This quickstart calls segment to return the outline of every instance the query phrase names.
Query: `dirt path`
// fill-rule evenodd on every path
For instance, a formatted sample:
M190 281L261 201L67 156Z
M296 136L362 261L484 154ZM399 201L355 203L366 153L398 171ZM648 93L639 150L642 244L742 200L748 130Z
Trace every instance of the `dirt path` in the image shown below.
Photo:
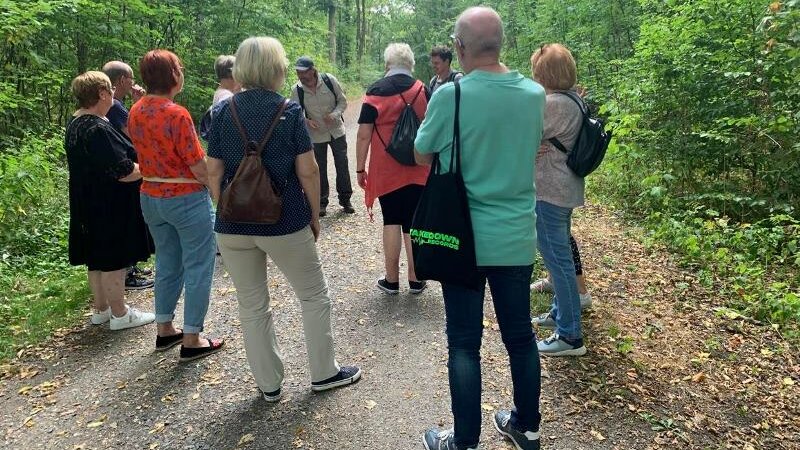
M177 352L153 353L154 326L113 333L106 328L81 325L55 334L49 343L23 351L15 361L0 370L0 420L2 448L102 449L109 448L182 449L421 449L420 434L431 425L451 425L441 293L437 285L420 296L385 297L372 286L383 270L379 220L369 223L362 205L355 216L344 215L331 206L319 245L334 304L334 324L339 362L360 364L365 378L355 387L314 395L310 390L297 302L281 275L270 265L270 286L279 338L286 362L285 399L274 405L260 399L245 360L234 289L222 265L218 263L206 332L228 339L226 352L191 364L177 365ZM543 449L634 449L665 448L800 449L800 367L796 351L773 330L732 315L714 313L721 300L701 288L692 274L678 269L668 254L657 249L645 250L609 212L592 205L578 213L575 233L582 243L585 265L596 305L585 321L589 355L578 359L543 359ZM510 375L491 306L487 302L483 362L484 449L510 449L489 424L492 410L510 405ZM152 310L152 292L131 294L130 303ZM354 123L358 105L349 108L348 123ZM354 162L354 125L348 134ZM363 196L357 191L353 203L363 205Z

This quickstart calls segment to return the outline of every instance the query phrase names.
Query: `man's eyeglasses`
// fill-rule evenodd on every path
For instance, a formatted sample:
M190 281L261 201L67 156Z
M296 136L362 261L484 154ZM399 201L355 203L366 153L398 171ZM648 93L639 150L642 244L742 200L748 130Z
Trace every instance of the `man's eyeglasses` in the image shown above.
M465 47L462 40L455 34L451 34L450 37L456 44L458 46L462 48L462 49L465 48Z

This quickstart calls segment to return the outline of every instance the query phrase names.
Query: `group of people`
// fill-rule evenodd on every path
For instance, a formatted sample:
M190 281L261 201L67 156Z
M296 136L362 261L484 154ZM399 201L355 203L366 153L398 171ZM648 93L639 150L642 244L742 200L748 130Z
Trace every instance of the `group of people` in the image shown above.
M70 174L70 263L86 266L94 301L93 324L109 323L113 331L157 322L156 350L164 351L180 344L180 362L208 356L224 348L224 341L203 335L217 248L236 288L247 360L264 400L278 402L285 373L275 335L266 270L268 256L285 276L300 302L313 391L320 391L353 384L361 378L361 368L337 363L331 326L331 300L316 245L328 204L327 147L334 155L338 201L344 213L353 213L343 116L348 100L336 77L318 71L310 57L300 57L294 65L298 79L289 101L279 94L290 68L282 43L268 36L244 39L234 55L220 56L214 66L219 83L206 132L207 151L203 150L189 112L173 100L184 84L182 61L172 51L149 50L138 63L145 92L140 92L120 130L109 117L118 90L136 87L130 67L118 61L105 65L121 69L122 77L92 70L73 79L72 90L80 106L66 128L66 144ZM478 290L443 282L449 377L454 427L446 430L432 428L422 435L427 450L478 449L481 418L480 353L485 285L488 281L503 342L510 360L514 408L495 413L494 426L519 449L540 449L540 354L560 356L585 354L579 313L585 290L579 290L580 257L570 231L572 210L584 203L584 182L565 165L567 156L548 140L555 137L569 149L580 131L582 110L562 93L576 88L576 64L569 50L558 44L543 45L531 57L533 80L500 63L504 27L498 13L489 7L470 7L459 16L451 39L463 73L450 69L454 51L440 45L430 52L436 75L427 84L414 78L414 55L408 44L392 43L384 51L385 75L367 89L358 120L355 170L370 218L376 198L382 209L385 273L376 286L387 295L400 292L399 262L403 246L408 260L408 292L419 295L428 285L415 274L409 232L415 208L425 187L434 154L446 168L451 157L457 82L460 102L461 170L466 188L475 242L476 263L484 286ZM247 150L265 138L261 161L281 196L282 213L275 223L238 222L214 215L213 205L231 184ZM128 268L148 259L155 252L155 314L137 310L124 303L124 281ZM422 121L415 140L415 166L401 164L385 151L395 124L408 104ZM531 289L554 291L552 310L532 320L556 331L538 343L530 318ZM551 277L530 284L537 245ZM183 327L174 326L175 309L182 292L184 296Z

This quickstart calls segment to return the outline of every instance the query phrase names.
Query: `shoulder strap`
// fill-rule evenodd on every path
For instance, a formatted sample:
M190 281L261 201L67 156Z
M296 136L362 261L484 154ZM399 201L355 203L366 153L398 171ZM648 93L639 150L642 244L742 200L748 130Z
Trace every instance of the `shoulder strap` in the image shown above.
M304 100L304 91L301 84L296 84L295 87L297 94L298 98L298 102L303 110L304 115L308 118L308 116L305 109Z
M560 91L556 94L560 94L569 98L578 105L580 110L585 117L589 114L588 108L582 98L581 98L576 94L570 91Z
M321 76L323 82L328 88L330 90L334 97L335 104L338 103L338 97L336 93L334 88L333 83L327 73L322 73Z
M450 165L449 170L450 173L461 173L461 158L460 123L460 100L461 90L459 80L454 80L455 94L455 108L454 113L453 136Z
M261 155L262 151L272 134L289 102L289 99L284 98L279 107L270 125L265 134L264 138L257 144L253 141L249 140L245 131L241 124L236 108L234 99L231 100L231 111L233 120L245 145L245 154L253 149L258 155Z
M420 93L424 88L424 84L421 84L421 85L411 102L407 102L404 97L402 92L397 95L399 95L406 105L411 105L412 107ZM414 86L413 84L412 87Z
M433 89L436 83L437 77L438 76L434 74L430 81L429 82L428 86L430 90L434 90Z
M548 141L558 149L564 153L569 153L565 146L556 138L554 136L553 138L549 138Z

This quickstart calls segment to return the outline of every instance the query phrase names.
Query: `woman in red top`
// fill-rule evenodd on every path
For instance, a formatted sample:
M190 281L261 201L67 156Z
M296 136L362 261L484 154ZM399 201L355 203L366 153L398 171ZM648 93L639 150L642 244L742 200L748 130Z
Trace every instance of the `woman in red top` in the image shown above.
M205 153L197 137L192 119L187 110L172 101L182 89L184 80L183 68L177 56L166 50L151 50L140 61L141 77L147 88L148 94L136 103L129 113L128 130L138 156L143 182L140 196L143 214L155 242L156 252L155 305L158 330L156 349L162 351L181 343L180 360L187 361L206 356L222 348L224 341L199 337L208 307L214 268L215 244L212 231L213 219L207 184ZM185 305L183 330L176 329L173 324L177 301L184 290Z
M383 243L385 259L385 276L377 281L378 288L389 294L397 294L399 290L399 264L401 245L405 246L408 268L409 292L418 295L426 288L426 282L418 280L415 273L409 231L413 215L429 173L429 166L408 166L398 163L385 149L394 128L407 102L411 102L418 118L423 120L429 95L423 82L413 79L414 55L407 43L392 43L384 51L386 75L371 85L364 98L357 137L357 169L358 183L365 191L365 202L371 218L374 199L379 200L383 217ZM367 159L369 155L369 171L367 171Z

